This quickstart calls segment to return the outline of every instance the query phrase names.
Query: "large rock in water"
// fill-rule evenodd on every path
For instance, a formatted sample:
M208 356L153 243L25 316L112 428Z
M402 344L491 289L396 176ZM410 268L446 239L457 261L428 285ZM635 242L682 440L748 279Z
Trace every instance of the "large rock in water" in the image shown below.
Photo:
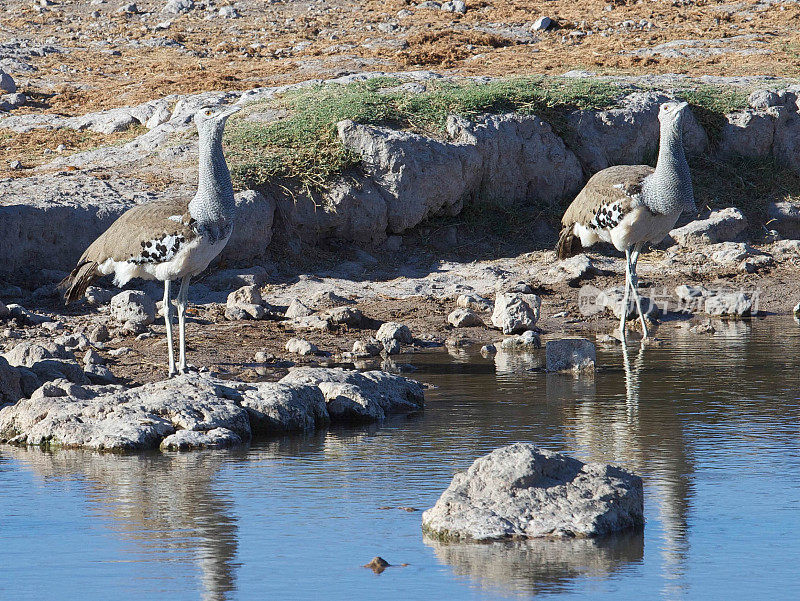
M218 448L249 441L252 434L276 435L305 432L326 426L329 422L378 421L388 414L417 411L423 407L423 389L417 382L380 371L362 373L338 369L306 368L293 371L279 383L252 383L220 380L207 375L190 374L129 389L119 386L83 386L61 379L43 384L32 396L0 410L0 442L48 447L88 448L109 451L139 451L153 449L187 450L197 448Z
M424 512L422 518L423 530L430 536L442 539L458 539L482 541L521 538L556 537L586 537L603 535L643 526L643 487L641 478L615 466L583 462L560 454L540 449L529 443L516 443L496 450L476 460L466 472L455 475L451 484L432 508Z

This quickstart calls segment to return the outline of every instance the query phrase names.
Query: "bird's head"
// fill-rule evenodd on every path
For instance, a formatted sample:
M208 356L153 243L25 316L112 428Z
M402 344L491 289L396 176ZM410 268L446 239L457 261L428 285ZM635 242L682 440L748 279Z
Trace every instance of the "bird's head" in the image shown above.
M223 129L227 118L241 109L239 106L204 106L194 114L194 120L199 132L211 132Z
M658 117L662 127L672 123L681 132L680 126L682 126L685 115L688 113L688 103L675 101L661 104Z

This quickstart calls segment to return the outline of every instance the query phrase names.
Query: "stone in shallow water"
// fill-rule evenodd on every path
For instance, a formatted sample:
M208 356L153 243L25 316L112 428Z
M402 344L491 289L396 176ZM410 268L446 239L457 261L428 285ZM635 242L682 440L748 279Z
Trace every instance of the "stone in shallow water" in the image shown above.
M575 371L594 370L596 362L596 352L594 344L589 340L582 338L548 341L546 345L546 361L547 371L554 372L571 370Z
M598 536L644 526L642 479L618 467L596 463L585 463L561 454L539 449L530 443L516 443L496 450L476 460L467 471L455 475L450 485L433 507L423 513L422 523L425 534L438 539L483 541L521 538Z
M244 443L236 433L224 428L216 428L208 431L180 430L164 439L161 443L160 448L166 450L182 451L204 449L216 449L227 448Z

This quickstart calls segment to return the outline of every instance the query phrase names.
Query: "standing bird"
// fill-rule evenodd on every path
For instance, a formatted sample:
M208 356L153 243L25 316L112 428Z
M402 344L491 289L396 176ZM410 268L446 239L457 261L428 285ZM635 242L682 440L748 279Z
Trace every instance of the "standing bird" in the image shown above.
M193 116L199 133L199 178L197 194L188 202L178 200L157 201L136 206L125 212L84 252L77 265L61 284L67 304L81 298L90 284L101 276L113 273L116 286L122 286L135 277L164 281L164 311L169 357L169 376L186 372L185 341L185 316L190 278L203 271L225 246L232 233L235 209L234 195L229 171L222 151L222 136L227 118L241 107L204 107ZM177 297L180 346L177 370L175 365L172 334L173 308L170 298L171 281L179 279L181 283Z
M620 165L607 168L593 175L562 217L562 228L556 250L558 258L567 258L598 241L609 242L626 255L626 279L620 330L624 339L630 290L633 295L641 321L644 339L649 337L637 285L636 266L641 249L646 242L659 243L674 226L682 212L696 211L690 173L683 146L683 123L689 107L685 102L669 102L661 105L658 116L660 123L660 147L655 169L645 165Z

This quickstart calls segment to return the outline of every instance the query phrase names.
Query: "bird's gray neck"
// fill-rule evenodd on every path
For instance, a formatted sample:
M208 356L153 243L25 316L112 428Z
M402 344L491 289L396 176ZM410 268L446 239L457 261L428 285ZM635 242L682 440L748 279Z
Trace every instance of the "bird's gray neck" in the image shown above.
M189 213L197 223L199 229L215 240L229 236L232 227L235 209L234 194L229 171L222 151L222 136L224 123L209 131L201 130L199 142L199 173L198 190L195 196L189 204Z
M695 209L689 166L684 153L682 128L680 123L671 123L661 128L658 160L655 171L644 183L643 199L648 208L657 213L666 215Z

